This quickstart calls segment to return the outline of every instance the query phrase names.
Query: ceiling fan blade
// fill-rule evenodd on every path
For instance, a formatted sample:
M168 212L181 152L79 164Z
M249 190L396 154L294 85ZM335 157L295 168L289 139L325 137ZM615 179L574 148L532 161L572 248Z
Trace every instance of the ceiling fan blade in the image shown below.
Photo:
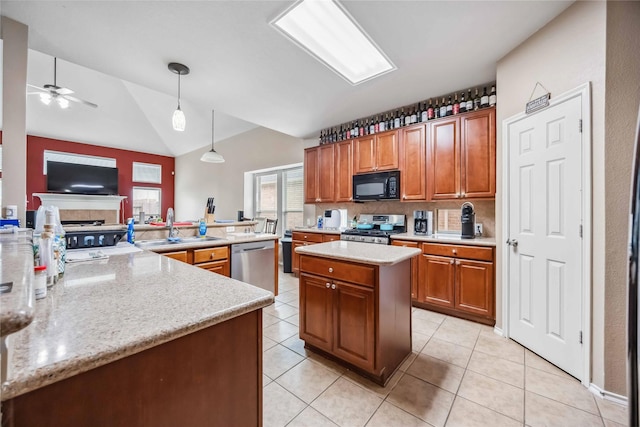
M75 92L69 88L61 87L56 90L58 94L63 95L69 95Z
M28 87L39 90L44 92L48 92L50 91L44 88L29 84L27 84Z
M92 103L88 101L77 98L72 96L66 95L62 95L62 97L71 101L83 104L89 106L93 108L97 108L98 107L97 104Z

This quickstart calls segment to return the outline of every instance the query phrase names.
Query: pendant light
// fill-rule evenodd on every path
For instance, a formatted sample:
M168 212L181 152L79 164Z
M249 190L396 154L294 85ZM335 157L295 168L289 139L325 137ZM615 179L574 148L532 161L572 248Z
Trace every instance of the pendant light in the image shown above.
M179 63L172 63L174 62L168 64L168 69L174 73L178 74L178 104L176 109L173 114L172 121L173 129L177 131L184 131L186 126L186 119L184 114L181 108L180 103L181 75L185 75L189 74L190 70L187 66Z
M212 146L211 150L203 154L200 160L204 162L215 163L221 163L225 162L224 158L220 154L215 151L214 146L214 110L212 110Z

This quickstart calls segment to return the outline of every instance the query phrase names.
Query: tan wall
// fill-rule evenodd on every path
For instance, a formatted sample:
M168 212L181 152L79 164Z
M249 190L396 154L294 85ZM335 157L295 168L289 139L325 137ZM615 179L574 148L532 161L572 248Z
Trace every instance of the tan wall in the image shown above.
M499 91L497 109L497 161L496 236L498 242L504 241L506 237L502 235L502 181L502 164L503 146L502 121L523 111L537 81L543 84L553 97L561 94L587 82L591 82L592 94L592 167L593 205L592 218L593 222L592 237L593 248L592 293L592 382L604 389L605 381L605 357L604 345L605 311L605 255L606 251L605 230L605 140L604 135L606 2L576 2L552 21L499 61L497 65L497 86ZM502 282L497 276L497 325L502 327ZM498 245L498 260L502 259L504 245ZM614 331L608 330L609 334L624 334L624 330ZM502 266L498 265L497 271L501 271ZM620 389L615 391L624 394Z
M604 342L605 378L604 389L626 395L626 313L627 297L626 293L628 238L628 220L633 151L640 96L640 2L625 2L611 1L607 3L605 134L605 205L606 227L605 290L604 322L605 326Z
M225 159L225 163L218 164L201 162L199 157L210 148L203 148L176 158L175 169L175 203L176 217L181 220L202 218L208 197L215 197L216 210L215 215L216 219L236 219L238 210L242 210L244 205L244 172L303 162L303 140L264 128L257 128L214 144L215 148Z

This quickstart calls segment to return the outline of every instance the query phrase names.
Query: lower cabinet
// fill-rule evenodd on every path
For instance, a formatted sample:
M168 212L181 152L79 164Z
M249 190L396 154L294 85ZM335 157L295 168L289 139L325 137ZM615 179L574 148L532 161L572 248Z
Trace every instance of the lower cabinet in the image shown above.
M183 250L181 251L177 251L162 253L162 255L171 258L187 263L189 263L188 258L188 254L187 250Z
M495 288L494 265L494 247L485 247L432 243L422 243L423 253L420 258L418 269L418 290L414 305L436 311L492 325L495 324Z
M194 249L187 249L179 251L165 252L159 254L211 271L219 274L230 277L229 246L219 246L210 248Z
M418 291L419 269L419 257L415 257L411 259L411 296L412 300L418 299ZM406 247L419 248L419 243L415 242L400 240L393 240L391 244L397 246L402 246Z
M300 338L306 342L305 346L322 352L329 357L341 362L377 383L384 385L411 351L411 301L409 293L410 260L391 266L378 266L300 255Z
M292 259L291 266L292 264L292 273L297 276L299 273L299 266L300 256L294 251L298 247L319 243L328 242L341 239L339 234L332 233L310 232L294 231L292 234L292 251L291 255Z

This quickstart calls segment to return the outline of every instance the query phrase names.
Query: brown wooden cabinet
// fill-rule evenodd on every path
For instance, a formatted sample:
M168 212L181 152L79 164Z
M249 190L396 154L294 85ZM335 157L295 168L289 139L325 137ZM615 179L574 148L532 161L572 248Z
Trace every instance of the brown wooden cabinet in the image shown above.
M419 273L418 269L419 263L419 257L415 257L411 259L411 296L412 300L417 299L418 297L418 287ZM402 246L406 247L419 248L419 243L401 240L393 240L391 244L397 246Z
M369 136L356 139L353 141L354 163L353 174L398 169L399 167L399 139L397 130L392 130Z
M427 196L429 200L472 198L495 198L495 107L437 120L429 124L427 162Z
M321 243L325 241L325 236L334 236L331 234L327 234L315 232L311 232L293 231L292 234L292 273L297 276L299 273L299 265L300 255L296 253L295 249L301 246L305 246L311 244ZM339 235L335 235L338 239L339 239Z
M334 177L334 165L335 161L334 157L335 149L333 144L328 144L311 148L305 149L304 162L304 198L306 203L330 202L334 200L334 188L335 184Z
M427 195L426 192L426 124L419 124L401 130L400 141L400 154L401 188L402 200L425 200Z
M352 143L351 141L344 141L337 144L335 150L335 178L334 176L335 184L334 198L335 202L348 202L352 201L352 184L353 166Z
M230 277L230 269L229 246L220 246L205 248L191 249L187 249L176 251L163 252L159 249L158 254L165 256L217 273L225 276Z
M306 255L300 255L300 338L305 341L305 345L330 357L343 362L356 371L368 377L378 384L384 385L411 351L411 333L410 329L411 303L409 290L410 274L409 260L390 266L378 266Z
M187 250L184 250L180 251L176 251L163 253L162 255L171 258L187 263L191 263L188 260L188 254Z
M433 243L422 243L423 254L418 267L419 272L418 297L414 303L421 307L489 324L495 324L495 308L494 249L490 247L484 247L460 245Z

